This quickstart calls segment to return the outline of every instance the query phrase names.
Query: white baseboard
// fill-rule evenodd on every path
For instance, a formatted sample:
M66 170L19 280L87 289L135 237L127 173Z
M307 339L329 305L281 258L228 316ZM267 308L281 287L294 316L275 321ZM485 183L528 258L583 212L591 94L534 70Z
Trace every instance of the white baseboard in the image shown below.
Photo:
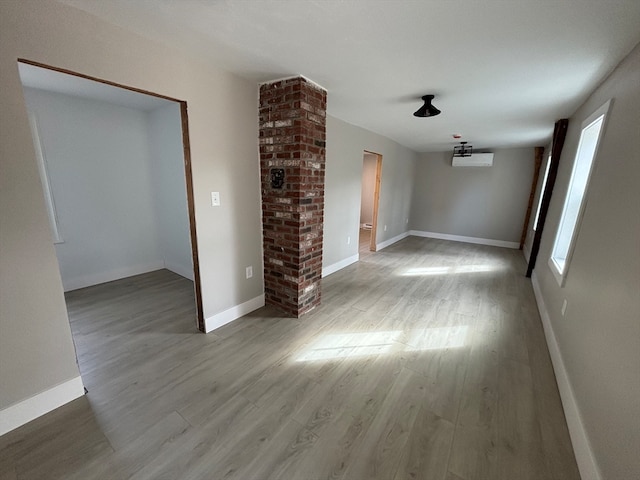
M379 251L409 236L411 232L404 232L404 233L382 242L378 244L376 244L376 251Z
M190 264L188 267L175 263L168 262L165 260L164 264L164 268L192 281L194 280L193 268Z
M3 435L49 412L71 401L84 395L84 388L80 375L72 379L6 408L0 411L0 435Z
M261 295L241 304L228 309L205 319L205 332L208 333L229 323L265 305L265 295Z
M160 261L149 264L130 266L119 268L106 272L102 272L69 279L63 279L63 286L65 292L116 280L165 268L165 261Z
M535 271L532 276L532 283L536 301L541 318L546 339L568 427L574 452L582 480L601 480L602 478L591 448L577 404L575 396L566 370L562 356L540 288Z
M359 254L356 254L326 267L322 268L322 278L323 278L356 262L359 261Z
M498 240L464 236L445 234L433 232L411 230L409 234L413 236L425 237L455 241L468 243L502 247L515 249L519 249L519 242L513 242Z

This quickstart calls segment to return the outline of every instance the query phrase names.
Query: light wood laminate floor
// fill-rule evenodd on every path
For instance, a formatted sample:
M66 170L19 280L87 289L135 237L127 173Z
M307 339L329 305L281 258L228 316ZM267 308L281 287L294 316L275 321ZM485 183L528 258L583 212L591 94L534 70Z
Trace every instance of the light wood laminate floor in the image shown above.
M67 301L82 377L90 393L0 438L0 479L18 479L295 479L570 480L579 478L544 337L521 251L410 237L323 279L323 305L301 319L285 318L268 306L207 335L195 332L192 283L165 270L68 293Z
M364 259L364 257L372 253L370 250L370 243L372 231L371 229L360 228L359 233L359 251L358 251L360 259Z

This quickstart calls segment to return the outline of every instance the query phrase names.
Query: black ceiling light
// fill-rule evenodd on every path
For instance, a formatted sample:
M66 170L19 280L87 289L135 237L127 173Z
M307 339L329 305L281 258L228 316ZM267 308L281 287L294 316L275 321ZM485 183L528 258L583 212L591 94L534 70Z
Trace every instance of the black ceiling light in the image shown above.
M435 116L441 113L441 111L432 105L431 102L435 95L426 95L421 98L424 102L424 105L417 110L413 115L417 117L430 117Z

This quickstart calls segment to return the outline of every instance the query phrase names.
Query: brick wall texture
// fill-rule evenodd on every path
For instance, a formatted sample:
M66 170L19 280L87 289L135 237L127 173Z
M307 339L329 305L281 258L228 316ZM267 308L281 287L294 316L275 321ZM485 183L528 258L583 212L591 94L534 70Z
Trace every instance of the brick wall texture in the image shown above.
M320 304L321 296L326 128L326 109L327 91L302 77L298 77L260 85L259 136L261 173L265 296L266 303L276 306L289 315L299 317ZM283 172L284 176L279 186L277 179L282 177Z

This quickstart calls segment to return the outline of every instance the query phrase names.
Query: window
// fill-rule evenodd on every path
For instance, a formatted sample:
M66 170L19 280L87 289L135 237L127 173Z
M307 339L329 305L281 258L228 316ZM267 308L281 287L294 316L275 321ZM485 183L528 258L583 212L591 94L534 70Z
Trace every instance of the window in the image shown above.
M35 114L29 111L29 118L33 139L38 167L43 188L44 196L52 234L55 244L65 243L59 231L57 215L49 177L47 164L40 138L37 120Z
M564 285L577 235L580 221L585 205L585 196L603 126L611 102L610 100L584 121L567 193L549 263L552 271L560 286Z
M543 196L548 177L550 167L551 163L551 155L548 156L546 166L539 197L537 208L533 225L533 230L536 231L538 227L539 218L540 210L541 209Z

